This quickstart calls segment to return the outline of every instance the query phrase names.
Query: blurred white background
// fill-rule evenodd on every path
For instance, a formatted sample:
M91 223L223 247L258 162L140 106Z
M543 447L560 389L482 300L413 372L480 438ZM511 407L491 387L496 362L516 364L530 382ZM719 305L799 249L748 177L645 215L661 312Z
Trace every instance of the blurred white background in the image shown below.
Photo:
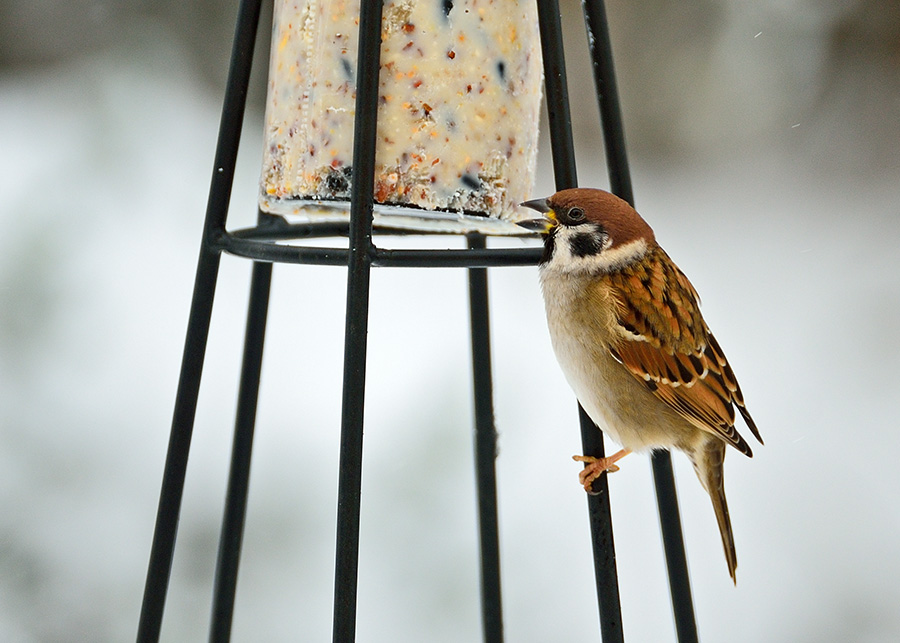
M705 315L734 366L766 443L752 460L729 456L727 486L740 562L737 589L730 585L710 504L682 455L675 458L699 627L705 641L896 641L900 636L900 534L897 402L900 362L900 10L893 0L742 2L738 0L615 2L609 8L639 209L703 296ZM236 3L110 0L57 2L2 1L0 11L0 641L129 641L136 630L212 162ZM480 638L466 279L462 270L376 270L373 275L357 640L467 642ZM235 641L325 641L330 633L345 275L339 267L275 267L248 516L234 627ZM570 455L580 450L575 404L550 351L535 267L490 271L505 624L510 642L599 640L585 502ZM213 568L227 472L250 264L223 258L163 634L167 641L203 641L208 626ZM674 640L649 462L634 455L611 480L625 636L631 642ZM564 1L581 185L607 186L578 3ZM264 65L260 64L251 95L230 220L232 227L253 222L260 157ZM543 156L537 196L553 192L547 155Z

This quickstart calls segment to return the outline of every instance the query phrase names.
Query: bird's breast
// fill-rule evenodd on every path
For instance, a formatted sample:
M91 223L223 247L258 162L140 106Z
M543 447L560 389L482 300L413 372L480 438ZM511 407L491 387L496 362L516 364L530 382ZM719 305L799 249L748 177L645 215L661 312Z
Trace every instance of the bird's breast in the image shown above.
M563 373L579 401L593 421L619 444L636 452L658 447L668 448L679 443L690 428L611 355L609 347L621 338L616 317L616 297L612 287L602 276L588 279L542 270L541 280L552 346Z

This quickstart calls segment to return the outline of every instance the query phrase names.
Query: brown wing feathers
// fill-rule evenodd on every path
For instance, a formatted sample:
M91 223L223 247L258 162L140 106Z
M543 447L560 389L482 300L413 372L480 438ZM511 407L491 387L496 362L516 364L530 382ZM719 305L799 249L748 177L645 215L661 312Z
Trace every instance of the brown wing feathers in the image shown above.
M714 336L708 332L708 338L709 344L716 356L716 360L721 366L733 399L746 423L757 440L762 444L764 443L756 425L745 407L742 392L734 374Z
M611 349L613 356L624 365L658 397L695 426L718 435L747 455L752 456L751 448L735 429L735 403L754 435L762 442L755 424L744 407L742 395L734 374L715 339L706 326L699 312L699 297L686 277L668 260L661 260L665 253L657 247L647 257L648 261L635 264L610 277L618 298L618 321L623 330L621 341Z

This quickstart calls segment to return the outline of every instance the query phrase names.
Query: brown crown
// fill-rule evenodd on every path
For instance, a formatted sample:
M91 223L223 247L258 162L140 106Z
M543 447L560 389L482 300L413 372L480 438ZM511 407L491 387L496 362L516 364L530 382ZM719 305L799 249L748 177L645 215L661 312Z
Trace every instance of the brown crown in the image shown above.
M589 188L575 188L559 191L547 200L553 211L564 212L573 207L578 207L583 210L587 219L603 227L613 240L613 247L617 246L642 238L650 245L655 244L655 236L653 230L646 222L626 201L604 190Z

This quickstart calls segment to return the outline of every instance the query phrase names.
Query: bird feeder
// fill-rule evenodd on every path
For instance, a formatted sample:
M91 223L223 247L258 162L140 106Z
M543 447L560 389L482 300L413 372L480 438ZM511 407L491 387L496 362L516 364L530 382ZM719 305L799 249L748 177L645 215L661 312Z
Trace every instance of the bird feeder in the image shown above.
M536 5L532 2L461 0L398 0L385 3L382 23L373 196L376 222L413 229L444 229L450 231L523 232L503 222L516 218L516 205L530 197L534 180L541 101L542 69ZM359 0L276 0L274 14L265 123L265 142L259 201L262 212L280 215L298 215L311 220L347 217L355 170L352 160L358 73Z
M519 233L515 205L529 197L535 169L542 65L557 189L577 186L558 0L276 0L270 67L258 224L230 231L226 225L262 0L241 0L170 435L138 629L138 641L157 641L160 635L219 266L223 253L253 260L234 437L213 592L210 641L229 641L249 488L251 456L273 263L344 265L348 273L334 589L333 640L342 643L355 640L367 334L370 268L464 267L468 270L472 347L483 638L493 643L503 641L495 462L497 448L493 406L487 280L487 267L536 265L542 247L488 247L487 235ZM592 58L612 193L633 202L603 0L582 2ZM653 455L653 467L678 640L685 643L698 640L669 453ZM605 643L624 640L606 476L596 479L588 501L601 632ZM466 234L467 249L385 248L375 244L374 234ZM581 410L583 453L603 457L603 436ZM304 244L304 239L346 237L350 243L334 247Z

